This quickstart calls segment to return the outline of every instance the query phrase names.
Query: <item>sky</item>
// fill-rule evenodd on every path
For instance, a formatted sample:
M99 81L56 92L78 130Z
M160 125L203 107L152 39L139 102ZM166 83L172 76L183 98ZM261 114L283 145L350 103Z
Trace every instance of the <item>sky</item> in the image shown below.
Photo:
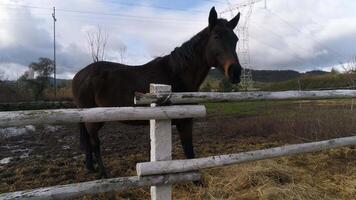
M329 70L333 67L338 67L340 63L347 62L356 56L356 1L350 0L267 0L267 7L265 8L264 0L164 0L139 0L133 1L109 0L0 0L0 72L6 78L12 80L18 78L28 69L28 65L41 57L53 58L53 31L52 8L56 6L56 25L57 67L58 77L69 79L79 70L92 62L88 42L88 34L96 31L99 27L108 35L105 60L133 65L143 64L158 56L169 54L172 50L193 36L208 25L208 16L210 8L214 5L221 18L230 19L240 11L242 16L238 27L235 31L240 38L239 45L249 47L250 67L254 69L275 69L284 70L291 69L299 71L318 70ZM250 17L247 17L250 7L237 7L251 1L258 1L253 5ZM241 28L248 23L247 41L243 42ZM244 66L248 59L244 53L238 53L241 61Z

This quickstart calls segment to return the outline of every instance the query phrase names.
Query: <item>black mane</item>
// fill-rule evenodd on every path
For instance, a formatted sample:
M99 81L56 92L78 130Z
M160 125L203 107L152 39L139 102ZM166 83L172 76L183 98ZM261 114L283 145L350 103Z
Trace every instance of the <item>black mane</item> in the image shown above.
M168 55L170 58L170 64L174 73L179 73L182 71L187 67L188 67L193 63L195 64L205 59L202 58L203 54L203 51L209 35L208 28L206 28L194 36L189 40L183 43L180 47L176 47L171 53L172 54Z
M207 27L201 31L194 36L189 40L183 43L180 47L176 47L168 56L170 56L170 62L173 72L178 73L182 71L188 67L193 64L204 64L202 63L198 63L204 60L206 60L202 57L204 56L203 51L207 42L209 35L209 28ZM226 26L226 25L228 21L224 19L218 19L217 24L219 26Z

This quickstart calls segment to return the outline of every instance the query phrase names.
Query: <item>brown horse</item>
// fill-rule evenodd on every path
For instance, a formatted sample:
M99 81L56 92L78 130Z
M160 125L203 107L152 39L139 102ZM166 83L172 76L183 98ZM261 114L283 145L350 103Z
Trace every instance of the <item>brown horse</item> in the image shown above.
M196 92L207 75L211 67L215 67L221 70L232 83L237 83L240 81L241 67L236 52L236 47L238 39L233 30L237 25L240 17L240 13L229 21L217 18L217 14L214 7L210 10L209 19L209 25L181 46L176 48L168 55L157 58L141 66L129 66L117 63L107 62L96 62L91 64L80 71L76 74L73 80L73 93L75 102L78 108L124 106L134 106L134 92L140 92L145 93L149 92L149 83L172 85L172 92ZM101 177L107 177L100 153L100 141L97 133L104 123L82 123L80 126L80 136L81 146L86 153L86 166L89 170L94 171L93 158L94 154ZM182 146L185 154L187 158L195 158L194 154L192 140L192 129L193 123L192 119L182 119L172 121L176 126L179 133Z

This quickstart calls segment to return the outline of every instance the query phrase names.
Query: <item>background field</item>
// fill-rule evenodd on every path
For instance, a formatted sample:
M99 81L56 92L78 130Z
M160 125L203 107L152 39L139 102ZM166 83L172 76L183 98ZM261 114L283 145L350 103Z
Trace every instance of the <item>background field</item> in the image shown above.
M206 105L209 113L207 119L196 121L194 131L194 143L198 157L221 154L236 153L251 150L267 148L288 144L321 140L330 138L354 135L356 128L356 113L353 107L351 98L343 100L291 101L264 101L229 103L212 103ZM347 147L323 152L268 160L222 168L203 170L203 186L197 186L191 183L176 185L173 194L175 199L353 199L356 195L356 147ZM72 124L63 126L46 126L36 127L34 133L11 137L1 137L0 142L0 158L13 157L10 163L0 165L0 192L6 192L46 186L92 180L96 179L95 174L87 174L83 162L84 157L79 149L79 134L77 125ZM127 176L135 175L135 163L149 160L149 127L135 127L114 123L108 123L101 132L100 136L102 140L103 157L112 177ZM149 199L149 187L122 192L113 192L99 195L87 196L77 199ZM173 150L173 159L184 158L179 142L178 137L174 129Z
M253 88L249 88L252 90L271 91L300 90L313 90L336 89L356 89L356 73L340 73L336 71L329 72L321 71L311 71L303 73L291 70L252 70L253 78ZM22 81L0 81L0 103L17 102L25 102L34 101L34 95L31 89L32 88ZM226 92L244 90L237 85L232 85L229 81L225 80L223 75L218 69L211 69L200 89L202 91L222 91ZM72 101L71 80L61 79L57 80L58 85L57 92L57 99L54 95L53 80L50 78L51 85L44 90L42 96L40 96L38 100L45 101Z

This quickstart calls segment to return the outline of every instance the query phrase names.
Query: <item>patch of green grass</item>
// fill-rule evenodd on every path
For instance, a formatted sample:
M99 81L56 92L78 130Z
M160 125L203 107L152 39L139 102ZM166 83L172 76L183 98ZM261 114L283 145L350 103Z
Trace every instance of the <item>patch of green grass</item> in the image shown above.
M329 106L335 106L337 105L345 107L345 108L350 106L352 101L351 99L325 99L321 100L269 100L238 102L228 102L208 103L204 104L206 107L208 114L218 115L222 115L237 114L244 116L269 115L279 114L284 115L287 117L298 111L302 106L320 106L324 105Z
M274 91L297 90L307 90L325 88L340 88L353 86L353 84L356 79L356 74L348 74L328 73L330 74L318 75L305 75L297 79L293 79L285 81L268 83L262 82L257 82L254 86L263 91Z
M271 105L273 107L285 104L287 105L291 103L290 101L247 101L245 102L232 102L206 103L205 105L209 114L238 114L245 115L249 116L254 115L268 114L271 109Z
M211 114L235 114L237 113L243 115L256 115L261 108L261 102L239 102L227 103L223 102L225 103L206 103L205 105L208 113Z

